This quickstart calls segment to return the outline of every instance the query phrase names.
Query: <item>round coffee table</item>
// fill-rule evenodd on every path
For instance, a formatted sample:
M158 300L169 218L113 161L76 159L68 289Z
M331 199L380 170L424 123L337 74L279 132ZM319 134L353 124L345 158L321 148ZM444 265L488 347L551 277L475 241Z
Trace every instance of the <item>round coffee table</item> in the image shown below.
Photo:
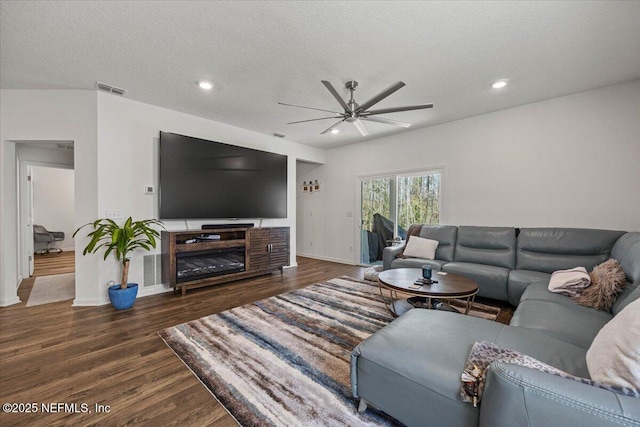
M445 302L452 299L466 299L466 306L464 314L468 314L478 289L477 283L471 279L460 275L451 273L443 274L434 271L431 280L438 282L427 285L416 286L415 282L422 278L422 270L417 268L388 269L379 274L378 279L380 294L386 299L383 290L389 291L389 301L384 303L396 317L414 307L406 299L398 297L398 293L425 298L427 302L426 308L434 308L433 300L437 300L448 306Z

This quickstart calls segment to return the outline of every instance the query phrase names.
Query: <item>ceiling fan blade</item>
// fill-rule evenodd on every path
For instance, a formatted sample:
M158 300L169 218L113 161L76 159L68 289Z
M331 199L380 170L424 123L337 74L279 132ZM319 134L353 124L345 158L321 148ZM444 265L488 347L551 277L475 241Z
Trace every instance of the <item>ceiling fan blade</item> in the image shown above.
M362 136L366 136L369 134L368 132L360 120L361 119L358 119L352 122L361 134Z
M398 81L362 104L360 106L357 111L358 112L365 111L372 106L401 88L406 85L402 81Z
M304 106L297 105L293 104L289 104L280 102L278 102L278 104L287 106L291 106L301 108L310 109L320 111L329 112L337 114L342 114L342 113L329 110L322 109Z
M345 119L343 119L334 124L322 132L321 131L321 135L325 134L329 132L336 127L341 124L344 120Z
M402 107L388 108L385 109L371 110L364 113L368 116L382 114L414 110L432 108L434 104L427 104L423 105L409 106Z
M340 118L338 117L323 117L325 118L320 118L312 119L297 121L286 123L287 124L294 124L308 122L322 120Z
M411 124L409 123L393 120L384 118L372 117L361 116L360 118L361 120L365 120L397 126L405 128L407 128L411 126Z
M343 109L347 112L351 113L351 111L347 104L344 100L338 93L329 81L322 80L323 85L324 85L339 103Z

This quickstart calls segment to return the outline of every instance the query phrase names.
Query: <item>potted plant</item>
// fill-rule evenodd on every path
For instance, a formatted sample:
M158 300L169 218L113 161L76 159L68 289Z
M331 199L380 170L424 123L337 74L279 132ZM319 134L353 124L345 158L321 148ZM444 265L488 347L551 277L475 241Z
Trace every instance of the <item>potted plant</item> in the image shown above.
M91 226L93 230L86 236L91 239L83 251L83 255L90 253L95 253L104 248L104 260L113 252L117 259L122 265L121 283L109 287L108 292L111 303L118 311L130 308L133 304L137 295L138 284L128 282L128 275L130 260L128 256L131 251L142 248L148 251L156 247L159 232L152 227L155 226L165 227L161 221L153 219L134 221L129 217L122 226L118 226L112 219L99 219L91 223L86 224L80 227L74 232L73 237L84 227Z

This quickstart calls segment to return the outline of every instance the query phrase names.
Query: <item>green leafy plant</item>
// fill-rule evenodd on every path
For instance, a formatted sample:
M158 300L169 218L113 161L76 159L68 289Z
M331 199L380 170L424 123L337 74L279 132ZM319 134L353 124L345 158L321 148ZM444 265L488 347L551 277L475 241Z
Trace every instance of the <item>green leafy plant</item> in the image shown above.
M99 219L91 223L88 223L80 227L74 232L73 237L82 229L88 226L92 226L93 230L86 236L91 239L83 251L83 255L90 253L95 253L104 248L104 259L106 260L112 252L122 265L121 288L126 290L127 286L129 266L130 260L127 254L136 249L144 249L148 251L156 247L160 233L152 226L158 226L164 229L163 223L160 220L150 219L139 221L133 221L130 216L121 227L110 219Z

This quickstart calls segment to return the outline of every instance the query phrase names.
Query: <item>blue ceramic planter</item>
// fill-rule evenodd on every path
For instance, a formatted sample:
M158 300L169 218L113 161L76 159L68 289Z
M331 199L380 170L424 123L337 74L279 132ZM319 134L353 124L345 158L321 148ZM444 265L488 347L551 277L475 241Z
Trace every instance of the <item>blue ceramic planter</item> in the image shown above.
M121 289L120 284L114 285L108 288L108 292L110 300L113 306L117 310L124 310L128 309L132 307L135 301L137 295L138 289L138 284L134 283L128 283L126 289Z

